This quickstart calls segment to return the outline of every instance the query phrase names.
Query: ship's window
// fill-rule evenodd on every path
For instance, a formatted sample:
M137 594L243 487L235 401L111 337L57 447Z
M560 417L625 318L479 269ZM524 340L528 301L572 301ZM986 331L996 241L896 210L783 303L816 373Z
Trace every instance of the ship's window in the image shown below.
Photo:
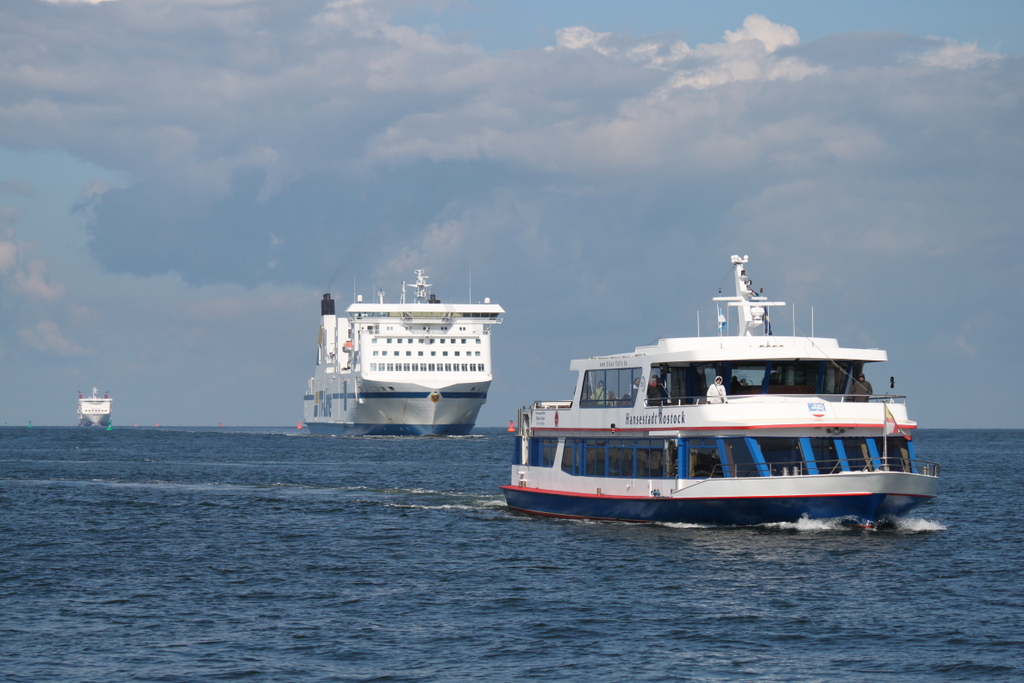
M576 474L580 471L577 455L580 440L566 438L564 444L561 465L562 470L570 474Z
M451 364L449 363L445 363L445 371L451 371Z
M609 455L609 476L624 477L633 477L633 470L634 450L632 441L622 440L615 440L610 442Z
M396 341L396 343L401 344L403 340L400 338L399 337Z
M888 467L888 471L904 471L908 472L912 471L912 465L911 442L901 436L890 436L886 438L887 453L885 454L886 460L881 464Z
M689 450L690 476L695 478L722 477L723 473L720 464L720 453L716 439L689 439L688 444Z
M379 352L376 350L374 350L372 354L375 357L379 355Z
M478 338L477 337L476 342L477 344L481 344L482 342L482 340Z
M733 363L731 377L727 386L727 394L732 395L761 394L763 385L766 363Z
M585 453L585 469L584 474L588 476L605 476L606 472L607 458L607 442L603 440L587 440L584 445Z
M454 354L455 356L459 356L460 354L460 352L459 351L455 351Z
M411 356L412 354L412 352L410 351L406 351L406 356Z
M826 394L844 394L845 390L847 374L843 367L834 362L826 362L822 382L821 393Z
M854 437L842 439L843 448L850 470L855 471L860 471L872 469L871 464L871 456L868 444L865 438Z
M376 371L377 367L377 364L375 363L371 363L370 366L370 370L372 371Z
M388 363L387 366L387 371L393 371L393 365L392 363Z
M832 474L842 471L842 465L836 445L835 439L815 437L816 438L808 438L808 442L811 448L811 453L818 474Z
M466 344L467 343L467 339L463 338L461 341L462 344ZM464 327L463 329L465 329Z
M763 437L757 439L763 457L772 475L782 475L784 467L790 472L794 466L803 467L803 458L800 448L799 439L795 438L773 437Z
M387 341L387 343L392 343L392 339L390 338L388 338Z
M635 396L642 386L640 368L621 368L608 370L590 370L585 373L580 406L588 408L599 408L632 405Z
M737 477L753 477L760 476L760 472L746 438L729 438L722 440L726 463L726 476Z
M468 368L467 364L461 364L461 370L463 371L467 371L468 369Z
M482 372L485 371L485 366L482 364L478 364L478 370Z
M373 339L372 337L372 343L375 344L376 344L378 340L377 339L375 336Z
M410 371L410 365L409 363L405 363L404 366L404 371Z
M481 355L479 351L477 351L476 353L475 351L475 356L479 357Z
M441 344L444 344L445 343L445 339L443 338L441 338L440 341Z
M435 371L435 364L431 363L429 364L428 365L428 371L432 372Z
M418 351L417 354L418 356L422 357L424 354L424 352L422 351Z
M448 352L447 351L443 351L441 355L445 357L448 356Z
M771 365L768 393L797 394L812 394L817 392L817 379L821 366L820 361L809 361L785 362L773 361Z

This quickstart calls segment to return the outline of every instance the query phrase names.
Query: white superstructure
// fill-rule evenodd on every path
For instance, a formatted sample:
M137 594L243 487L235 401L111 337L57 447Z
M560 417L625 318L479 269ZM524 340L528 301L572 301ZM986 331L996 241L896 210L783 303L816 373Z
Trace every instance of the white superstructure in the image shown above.
M101 398L98 394L98 389L94 386L91 397L85 397L79 392L78 412L79 426L90 426L95 425L106 426L110 425L112 410L112 400L106 392Z
M316 367L304 397L304 422L313 434L350 435L408 434L469 434L486 397L492 378L491 355L491 330L500 322L503 309L486 298L482 304L443 303L432 294L423 271L417 269L415 284L403 284L399 303L385 303L383 291L378 292L375 303L364 303L361 296L346 309L347 318L336 317L335 302L328 293L323 295ZM412 301L407 303L405 293L411 287L416 293Z
M776 303L754 290L746 271L747 257L732 256L735 295L717 297L719 327L717 336L663 339L628 353L574 360L570 368L578 373L572 400L537 402L521 411L510 485L502 487L510 508L541 515L663 522L748 524L799 520L800 516L844 518L864 525L903 515L936 495L939 466L917 459L911 435L917 424L909 419L904 397L874 390L860 378L866 367L888 360L884 350L841 347L834 338L773 335L769 313Z

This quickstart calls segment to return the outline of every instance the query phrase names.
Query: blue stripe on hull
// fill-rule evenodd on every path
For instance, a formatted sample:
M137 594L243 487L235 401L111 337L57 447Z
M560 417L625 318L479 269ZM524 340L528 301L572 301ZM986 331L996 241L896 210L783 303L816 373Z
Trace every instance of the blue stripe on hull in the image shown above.
M892 496L882 493L872 494L777 497L712 498L694 499L660 497L640 498L570 494L507 486L502 486L508 507L522 512L552 516L642 522L748 525L778 522L796 522L804 516L815 519L836 518L855 518L857 522L870 524L883 517L903 515L926 501L928 497Z
M355 436L379 435L396 436L455 435L465 435L470 434L474 424L448 424L444 425L426 424L342 424L311 422L306 422L307 427L312 435Z

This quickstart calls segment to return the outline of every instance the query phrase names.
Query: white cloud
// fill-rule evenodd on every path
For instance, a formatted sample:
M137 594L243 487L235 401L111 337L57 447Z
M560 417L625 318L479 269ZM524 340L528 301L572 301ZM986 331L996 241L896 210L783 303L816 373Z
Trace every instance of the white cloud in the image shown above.
M603 55L612 54L613 50L601 45L602 40L612 34L595 32L584 26L578 26L560 29L555 32L557 46L568 49L575 50L590 48Z
M10 240L0 240L0 275L10 271L16 266L18 249L15 241Z
M752 40L760 41L767 53L774 53L779 47L797 45L799 41L798 31L792 27L773 23L764 16L755 14L745 18L742 29L734 31L726 30L724 36L726 43L732 44Z
M1001 59L1000 55L979 50L976 43L957 43L953 41L947 41L943 46L925 52L917 57L918 61L925 66L932 67L939 67L953 69L963 69L972 68L986 62Z
M56 323L49 320L41 320L32 327L21 329L18 334L23 343L37 351L56 354L60 356L75 357L89 355L91 352L83 348L63 334Z
M47 280L48 267L45 261L41 259L35 259L30 262L25 270L18 271L15 276L18 284L23 292L29 296L46 300L52 300L57 299L65 295L66 289L63 283Z
M58 5L65 4L69 5L76 4L89 4L94 5L106 2L112 2L117 0L42 0L46 3Z

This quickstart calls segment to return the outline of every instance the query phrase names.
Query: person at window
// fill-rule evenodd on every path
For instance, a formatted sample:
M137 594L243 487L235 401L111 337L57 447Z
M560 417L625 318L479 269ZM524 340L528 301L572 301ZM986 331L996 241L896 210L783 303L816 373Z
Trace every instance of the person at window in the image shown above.
M603 381L599 381L596 388L593 393L592 397L594 401L599 402L604 402L607 397L605 386Z
M723 385L723 378L720 376L716 376L714 384L709 387L707 392L708 402L709 403L717 404L726 402L726 393L725 388Z
M652 406L662 406L662 392L660 375L652 375L647 390L648 403Z
M867 402L869 396L873 394L873 389L871 383L866 380L864 374L860 372L851 387L852 400L855 402Z

